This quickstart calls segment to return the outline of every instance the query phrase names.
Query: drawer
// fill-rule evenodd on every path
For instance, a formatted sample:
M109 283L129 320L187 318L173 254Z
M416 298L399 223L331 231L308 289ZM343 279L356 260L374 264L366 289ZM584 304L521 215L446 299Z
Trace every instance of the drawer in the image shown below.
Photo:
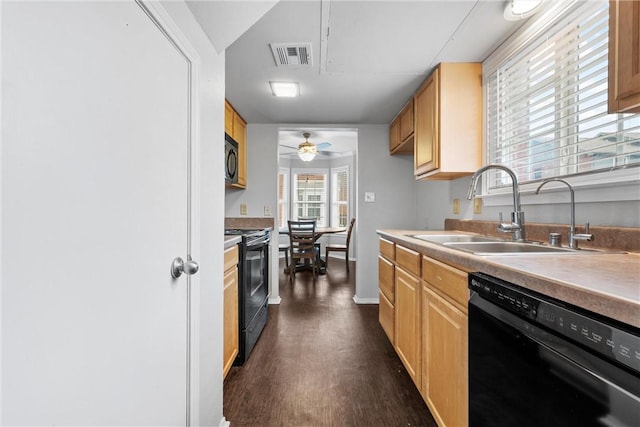
M469 295L468 284L468 277L467 273L435 260L425 256L422 256L422 279L438 292L442 296L447 298L467 313Z
M394 306L385 296L382 292L379 292L379 321L382 327L389 339L392 344L395 344L395 339L394 335L395 327L395 310Z
M385 257L390 260L395 260L395 243L392 242L388 240L381 238L380 239L380 244L379 242L380 249L380 253Z
M421 268L421 255L417 252L403 247L398 245L396 248L396 264L402 267L409 272L417 276L420 276Z
M237 266L238 262L238 245L233 245L235 246L230 247L224 251L224 272L235 266Z
M394 265L384 257L380 256L378 258L378 265L379 269L378 273L379 279L379 286L380 290L387 298L393 304L395 299L394 272Z

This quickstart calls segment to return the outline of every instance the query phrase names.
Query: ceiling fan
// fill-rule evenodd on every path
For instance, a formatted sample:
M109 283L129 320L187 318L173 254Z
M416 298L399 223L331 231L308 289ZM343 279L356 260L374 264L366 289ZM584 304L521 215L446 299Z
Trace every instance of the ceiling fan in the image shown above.
M311 135L309 132L305 132L301 135L306 139L297 147L288 146L283 144L282 146L290 149L295 150L300 159L306 162L313 160L318 153L323 154L329 156L336 154L332 152L322 150L331 146L331 143L327 142L323 142L318 144L314 144L308 141ZM294 154L293 152L287 154Z

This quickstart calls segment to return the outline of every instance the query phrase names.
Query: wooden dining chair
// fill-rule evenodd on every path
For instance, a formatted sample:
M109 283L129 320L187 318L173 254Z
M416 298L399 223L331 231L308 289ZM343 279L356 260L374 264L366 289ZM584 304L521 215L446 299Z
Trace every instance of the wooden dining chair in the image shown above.
M355 218L352 218L348 230L347 235L346 244L333 244L325 246L325 261L328 266L328 261L329 257L328 256L330 251L337 252L345 252L346 269L349 273L349 249L351 237L355 221Z
M304 260L311 265L314 277L318 269L317 259L318 259L315 243L317 237L315 231L316 225L316 221L293 221L289 220L288 222L290 245L290 253L291 261L289 273L295 276L296 265L298 260Z

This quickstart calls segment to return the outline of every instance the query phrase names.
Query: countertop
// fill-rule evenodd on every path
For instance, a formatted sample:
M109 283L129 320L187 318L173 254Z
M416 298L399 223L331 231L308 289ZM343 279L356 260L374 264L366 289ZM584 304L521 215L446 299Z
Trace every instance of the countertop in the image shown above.
M224 238L224 249L226 249L241 242L241 236L237 235L225 235Z
M619 321L640 328L640 253L548 254L528 254L480 256L410 237L417 234L474 234L454 231L433 231L384 229L376 231L379 236L468 272L482 272Z

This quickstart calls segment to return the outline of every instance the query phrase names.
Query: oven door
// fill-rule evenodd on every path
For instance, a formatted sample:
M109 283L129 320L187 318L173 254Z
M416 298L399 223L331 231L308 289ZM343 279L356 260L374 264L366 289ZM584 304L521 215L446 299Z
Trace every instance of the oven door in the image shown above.
M243 285L243 323L240 327L245 328L249 325L260 310L268 296L268 279L269 273L268 260L269 240L267 236L266 242L263 241L248 245L246 248L244 264L245 278Z
M640 414L640 378L631 372L619 367L500 308L473 292L469 306L469 418L471 426L598 426L638 426Z

